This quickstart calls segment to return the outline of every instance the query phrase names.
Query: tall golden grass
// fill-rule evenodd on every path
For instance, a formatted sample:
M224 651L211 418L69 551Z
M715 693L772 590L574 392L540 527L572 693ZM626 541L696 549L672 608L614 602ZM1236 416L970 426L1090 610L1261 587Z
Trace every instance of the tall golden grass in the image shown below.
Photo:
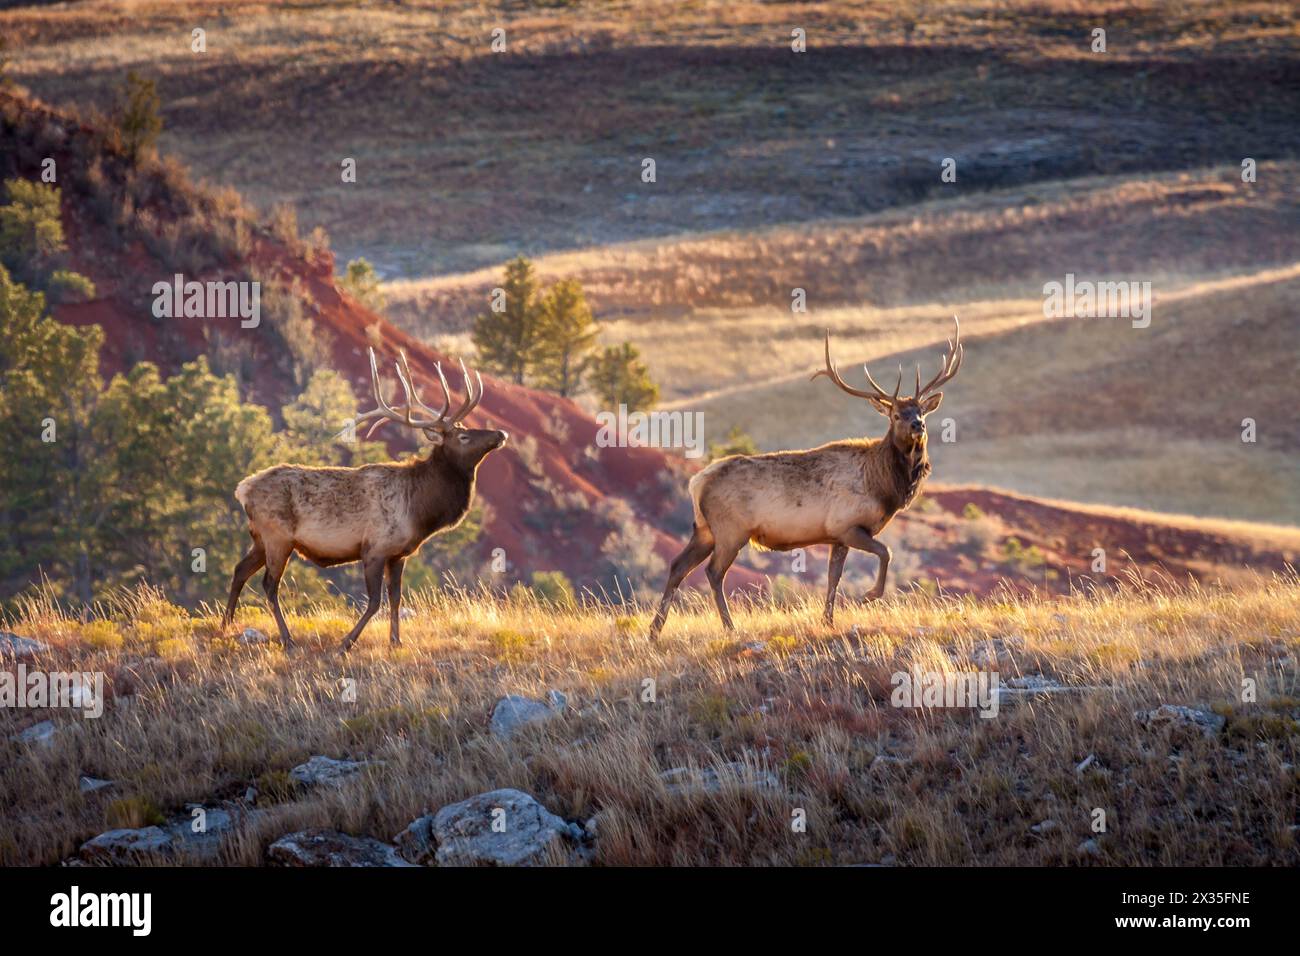
M1231 590L1197 586L1155 589L1133 580L1116 589L1050 599L896 595L879 604L845 606L835 629L821 625L819 601L740 607L736 634L723 633L702 596L688 596L657 645L646 641L643 609L570 608L462 592L416 595L400 649L389 649L382 626L372 624L346 661L332 653L352 618L342 607L318 607L290 619L302 649L241 645L206 616L190 617L151 591L121 596L87 624L46 599L28 600L9 626L52 645L43 667L105 671L112 689L105 715L96 721L58 712L59 731L50 749L0 743L0 863L55 864L132 808L167 815L192 802L238 801L250 785L261 788L260 814L225 847L223 863L258 864L270 840L305 826L322 826L389 839L421 813L491 788L518 787L572 821L597 820L593 862L604 865L1057 864L1294 864L1300 703L1295 697L1300 634L1300 580L1290 573ZM901 710L890 706L891 674L902 671L952 673L997 666L1002 679L1036 674L1083 689L1004 706L993 719L962 709ZM543 695L552 688L570 695L566 714L506 744L486 731L493 703L504 694ZM342 792L284 793L285 771L314 754L384 760ZM776 788L752 788L730 779L718 793L669 793L658 775L677 766L715 767L734 761L776 775ZM1230 719L1221 735L1186 737L1141 729L1133 712L1167 703L1213 708ZM9 710L0 716L1 741L42 715ZM76 783L81 772L118 782L110 792L81 794ZM237 624L274 630L265 612L249 607ZM1258 682L1258 701L1242 703L1245 678ZM341 678L355 680L356 702L343 699ZM1105 810L1105 833L1091 829L1097 808ZM807 815L806 833L790 826L799 809ZM1041 834L1029 829L1049 818L1058 826ZM975 662L990 649L1000 653L996 664ZM1095 838L1099 856L1078 851Z

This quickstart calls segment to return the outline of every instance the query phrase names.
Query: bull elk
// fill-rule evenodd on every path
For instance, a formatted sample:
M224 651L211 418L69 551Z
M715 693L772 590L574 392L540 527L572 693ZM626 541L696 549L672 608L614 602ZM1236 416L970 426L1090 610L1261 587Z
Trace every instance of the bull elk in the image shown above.
M320 567L360 561L368 598L366 608L343 642L341 650L346 653L379 607L385 574L388 582L391 645L400 645L399 614L404 563L432 534L458 525L470 508L478 466L486 455L504 444L509 436L500 430L466 428L461 422L476 408L483 395L482 378L476 374L477 391L462 361L466 397L456 413L448 417L452 399L440 364L436 367L445 402L438 412L422 402L403 352L395 367L407 401L396 409L385 401L373 347L368 353L376 408L355 418L356 425L373 420L365 438L390 422L421 431L434 447L427 458L352 467L316 467L282 463L242 479L234 493L247 515L253 545L235 568L222 626L230 624L245 581L264 566L263 587L285 648L293 645L278 599L279 584L289 558L294 551Z
M742 547L751 540L772 550L789 550L821 544L831 545L824 621L832 624L837 589L849 548L876 554L880 565L868 600L882 597L892 552L877 536L893 517L912 502L930 471L925 418L939 407L943 392L934 391L957 374L964 355L959 325L937 375L922 387L918 364L915 395L901 398L902 367L893 393L882 390L865 367L870 391L853 388L842 379L830 358L830 332L825 338L825 367L811 377L825 376L844 392L863 399L890 421L885 437L836 441L808 450L732 456L718 460L692 477L688 487L694 503L694 528L690 541L672 563L666 587L649 632L652 639L659 635L678 587L689 573L708 557L707 575L722 623L729 631L733 626L724 591L724 578Z

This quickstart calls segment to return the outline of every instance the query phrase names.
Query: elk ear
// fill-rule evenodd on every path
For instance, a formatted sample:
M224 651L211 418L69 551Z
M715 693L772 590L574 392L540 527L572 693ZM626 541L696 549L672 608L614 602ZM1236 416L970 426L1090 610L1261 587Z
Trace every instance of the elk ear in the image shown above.
M943 392L937 392L922 400L919 404L921 414L924 416L933 413L939 406L943 397Z
M889 402L872 396L864 396L869 403L882 415L886 417L890 417L892 408Z
M444 436L442 432L436 429L424 429L424 434L432 446L437 447L442 445L444 441Z

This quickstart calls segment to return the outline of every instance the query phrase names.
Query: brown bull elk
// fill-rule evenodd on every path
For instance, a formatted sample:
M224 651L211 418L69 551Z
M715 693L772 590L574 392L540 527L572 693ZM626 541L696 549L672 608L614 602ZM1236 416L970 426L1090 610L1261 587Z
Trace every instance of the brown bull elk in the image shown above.
M407 403L394 409L384 398L373 347L369 354L376 408L356 418L356 424L373 420L366 438L390 421L423 432L434 448L426 458L348 468L279 464L241 480L234 493L247 514L253 544L234 571L223 627L231 622L244 583L265 565L263 586L284 646L293 644L278 601L279 584L289 558L294 551L320 567L360 561L367 593L367 607L340 647L346 653L379 607L384 576L388 579L391 644L400 644L399 619L402 574L405 561L432 534L456 526L470 509L478 466L486 455L506 443L507 433L493 429L468 429L460 422L474 410L483 396L482 378L476 374L477 392L462 361L466 398L455 414L448 417L451 395L440 365L437 369L445 403L439 412L422 403L403 352L395 366Z
M732 456L716 461L690 479L689 488L694 504L694 529L690 541L672 563L665 590L649 634L658 637L678 586L691 571L709 557L707 573L723 626L733 629L724 591L724 577L741 549L751 540L771 550L789 550L821 544L831 545L824 621L832 624L837 587L849 548L870 552L879 558L879 570L868 600L881 597L892 552L876 537L892 518L911 503L931 469L927 451L925 417L939 408L943 393L934 390L956 376L964 355L959 325L938 374L923 387L918 365L915 395L901 398L902 368L892 394L879 387L867 370L870 391L853 388L844 382L830 358L830 332L825 335L825 367L811 377L826 376L842 390L869 403L891 423L885 438L835 441L810 450Z

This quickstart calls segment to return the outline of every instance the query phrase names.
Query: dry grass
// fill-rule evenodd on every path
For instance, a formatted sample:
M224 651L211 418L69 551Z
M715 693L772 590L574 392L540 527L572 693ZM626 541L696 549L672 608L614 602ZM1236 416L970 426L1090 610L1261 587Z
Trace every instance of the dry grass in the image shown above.
M117 780L115 815L177 812L185 803L236 799L254 780L273 781L310 754L380 758L386 764L336 795L289 795L227 849L227 862L258 863L267 842L292 829L318 824L389 839L419 814L480 791L509 785L531 792L555 812L578 821L600 814L597 864L844 864L894 859L901 864L1296 864L1296 656L1300 649L1300 581L1288 575L1233 591L1193 588L1162 592L1130 587L1060 600L968 600L903 595L874 606L847 606L833 631L819 624L817 605L755 605L738 614L739 633L726 635L698 597L671 619L662 645L644 641L645 614L620 617L603 607L571 611L467 596L421 597L395 653L374 624L345 663L328 653L350 621L336 609L317 609L292 620L304 648L288 656L274 647L243 648L145 592L108 609L113 624L84 625L37 601L11 626L55 645L44 666L106 671L113 690L105 716L96 721L54 713L61 729L52 750L31 751L8 742L0 771L0 862L53 864L109 825L105 797L78 793L79 772ZM966 710L904 711L889 706L891 673L969 671L974 650L996 638L1006 642L1000 675L1038 674L1099 689L1005 707L991 720ZM509 747L484 728L493 702L506 692L540 696L553 687L570 694L571 712ZM735 761L775 773L779 787L756 791L729 783L720 794L668 795L657 775L672 767ZM1225 732L1213 740L1142 731L1132 712L1164 703L1214 706L1232 718ZM5 710L3 738L40 715ZM1243 677L1259 681L1259 703L1240 703ZM1096 835L1102 855L1094 861L1075 852L1080 842ZM341 677L356 680L357 702L341 700ZM1107 832L1090 831L1093 808L1106 810ZM268 627L266 615L250 608L239 623ZM791 832L794 809L807 811L807 833ZM656 703L640 702L645 679L656 681ZM1042 836L1028 829L1046 818L1060 825Z

